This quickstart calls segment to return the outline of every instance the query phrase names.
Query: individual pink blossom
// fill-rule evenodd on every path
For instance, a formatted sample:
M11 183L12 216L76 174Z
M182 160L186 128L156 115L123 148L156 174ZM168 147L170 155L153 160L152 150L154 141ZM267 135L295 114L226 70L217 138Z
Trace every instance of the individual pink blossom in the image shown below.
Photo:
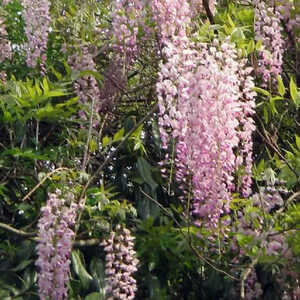
M49 195L46 206L41 209L42 215L38 223L38 227L39 231L38 236L39 241L37 247L36 246L38 257L36 265L39 269L38 277L39 295L41 300L51 299L54 300L61 300L67 298L67 287L66 285L69 279L70 255L72 247L72 241L74 237L74 231L71 229L75 224L78 205L73 202L74 198L68 194L68 199L62 198L61 193L58 189L55 193ZM69 206L67 200L72 202Z
M121 299L128 300L134 299L137 288L136 285L136 281L132 275L137 271L138 260L136 257L136 253L134 249L134 238L129 230L123 226L117 224L116 231L111 233L108 239L103 241L101 245L103 246L106 253L106 266L105 270L106 278L105 280L106 284L105 290L106 292L106 300L117 300Z

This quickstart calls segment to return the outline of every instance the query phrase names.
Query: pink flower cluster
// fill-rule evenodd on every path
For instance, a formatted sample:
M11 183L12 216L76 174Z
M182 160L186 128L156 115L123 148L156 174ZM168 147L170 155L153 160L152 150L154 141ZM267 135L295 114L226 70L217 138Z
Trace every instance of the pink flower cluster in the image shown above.
M134 238L129 230L122 226L118 225L117 224L116 231L111 233L108 239L103 241L102 244L106 253L106 268L105 272L106 276L106 290L107 300L120 299L129 300L134 299L136 290L136 281L133 277L133 274L137 271L138 259L135 257L136 253L134 250Z
M118 59L115 60L110 62L110 63L104 71L104 76L103 87L100 88L100 97L102 105L101 106L101 111L111 111L115 103L117 98L120 93L126 89L126 79L124 75L123 75L121 63Z
M48 0L24 0L22 1L24 8L23 16L24 18L26 27L25 28L25 32L27 39L27 41L25 45L25 49L27 54L27 66L34 68L39 62L42 69L46 59L46 52L48 36L49 28L51 20L49 12L50 4Z
M255 269L251 271L245 282L245 300L249 300L260 299L260 298L263 294L263 292L261 284L258 282L256 273Z
M159 29L160 38L163 44L169 42L175 37L182 38L186 37L186 27L190 25L191 21L191 18L193 14L188 1L184 0L162 0L164 1L156 0L151 1L151 8L153 12L153 17L157 24Z
M143 20L145 3L141 0L116 0L113 2L112 29L111 34L116 41L114 48L119 55L123 58L125 63L129 64L137 57L139 50L137 40L139 28L143 28L144 32L146 35L150 33L150 28L146 26Z
M258 65L257 71L261 78L263 87L268 87L272 80L276 80L278 75L281 73L282 67L284 47L284 42L282 38L281 32L280 21L280 16L279 12L270 7L269 8L265 2L266 1L254 0L255 8L255 39L262 42L262 48L259 52L259 56Z
M236 169L244 164L245 174L243 181L244 194L249 194L251 182L252 148L251 135L255 128L252 116L254 112L253 78L249 75L252 69L246 67L246 62L238 58L238 54L232 45L225 41L221 43L216 40L211 46L204 44L195 45L185 33L191 19L191 9L187 1L165 1L153 1L153 7L157 12L157 20L161 29L161 37L164 47L163 51L166 61L161 66L157 88L160 112L159 122L162 141L166 149L170 138L177 140L176 153L176 178L184 191L189 184L188 177L191 181L193 190L193 214L199 218L199 222L213 227L217 225L220 215L228 211L231 198L231 192L235 190L234 179L233 175Z
M277 11L282 22L285 30L289 37L287 47L293 47L296 45L293 45L294 41L291 41L294 39L296 42L299 42L299 38L298 41L297 41L295 31L296 30L300 27L300 17L299 13L297 14L295 10L297 8L293 5L293 1L285 0L276 0L274 4L275 6L275 10Z
M49 195L49 196L46 206L41 209L42 215L38 223L38 227L39 231L38 236L39 242L36 248L37 250L38 258L36 264L39 269L38 279L40 299L44 300L48 299L57 300L67 299L67 289L66 285L68 281L69 277L70 255L72 247L72 241L74 237L74 233L71 228L75 224L78 205L74 203L72 195L69 195L67 199L63 199L59 190L54 193ZM67 205L67 201L71 201L71 205Z
M93 109L98 112L101 106L100 99L100 92L97 81L93 76L88 75L81 78L77 79L74 85L74 89L82 104L87 105L91 99L95 99ZM89 50L88 46L81 46L81 53L76 53L70 56L68 60L69 65L75 70L80 72L83 71L92 71L97 72L96 65L93 59L93 53ZM85 113L81 110L80 115L83 119L86 119Z
M0 63L4 61L3 60L12 58L11 57L12 51L10 43L8 39L7 38L7 32L3 21L1 17L0 19Z

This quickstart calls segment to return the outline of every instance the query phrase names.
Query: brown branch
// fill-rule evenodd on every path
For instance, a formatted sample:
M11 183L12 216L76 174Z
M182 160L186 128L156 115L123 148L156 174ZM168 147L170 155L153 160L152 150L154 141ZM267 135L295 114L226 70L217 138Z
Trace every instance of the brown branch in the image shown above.
M300 181L300 174L295 170L288 161L283 155L277 147L271 140L269 137L267 132L262 124L263 129L264 133L263 135L258 128L256 130L263 140L267 141L266 142L278 155L286 164L290 170L294 173L296 177L298 182Z
M241 280L240 297L241 299L245 299L245 281L248 277L250 273L257 263L261 254L259 254L250 264L244 272L242 272L241 276Z
M0 222L0 228L13 233L19 236L23 237L27 237L36 242L39 242L39 238L37 236L37 232L26 232L22 230L17 229L7 224L3 223ZM86 247L95 246L100 244L100 241L101 240L93 238L95 239L81 240L73 241L72 245L75 247Z
M24 201L30 197L44 182L54 174L57 172L64 170L68 170L70 169L63 167L59 167L61 168L58 168L49 173L34 187L27 195L23 197L22 201Z
M215 24L214 18L211 10L210 9L209 4L209 0L202 0L203 6L206 12L206 14L209 20L212 25Z
M0 223L0 228L4 229L13 233L17 235L19 235L25 237L32 237L36 236L36 232L26 232L15 228L9 225L4 223Z

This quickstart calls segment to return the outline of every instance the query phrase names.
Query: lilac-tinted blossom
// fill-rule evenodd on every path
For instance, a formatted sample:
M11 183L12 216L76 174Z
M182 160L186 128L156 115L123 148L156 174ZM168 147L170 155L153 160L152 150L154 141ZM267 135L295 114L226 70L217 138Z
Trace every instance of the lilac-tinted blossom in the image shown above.
M27 65L33 68L36 67L38 62L40 62L40 65L43 69L46 59L46 52L48 37L49 28L51 20L49 12L50 4L48 0L23 0L24 12L23 14L25 22L25 32L27 39L27 41L25 45L25 49L27 54Z
M246 173L242 179L243 193L248 196L251 183L252 149L252 133L255 128L252 116L254 112L254 106L253 79L250 75L251 69L246 67L246 62L240 59L233 45L225 41L221 43L216 41L209 47L205 44L194 44L187 34L187 29L190 25L192 13L188 2L183 0L171 1L165 1L153 1L152 5L160 30L160 34L165 60L160 69L157 90L160 111L159 116L160 131L163 147L167 148L170 139L176 140L176 179L184 191L191 185L193 192L193 213L198 220L198 224L205 224L209 226L216 226L221 215L228 212L232 193L236 188L234 182L234 171L243 164ZM238 156L235 155L239 148Z
M131 64L137 56L139 51L138 40L138 33L141 27L143 30L145 35L147 36L151 33L151 29L144 23L145 7L144 1L138 0L114 0L113 2L112 25L112 29L110 33L115 40L114 50L118 53L119 57L123 60L126 65Z
M138 261L136 257L136 253L134 250L134 238L129 230L123 226L117 225L116 232L111 232L111 233L108 239L103 241L102 244L106 253L106 267L105 271L106 277L106 299L111 300L125 299L128 300L134 299L136 290L136 281L133 276L133 275L137 270Z
M282 59L284 48L283 49L284 43L281 33L280 20L280 16L279 12L268 6L264 1L258 0L254 1L255 7L255 39L262 42L262 46L259 51L259 55L257 72L261 78L263 87L268 87L272 81L276 80L282 69Z
M7 33L4 22L3 21L1 17L0 19L0 63L4 61L3 60L12 58L11 57L12 51L10 43L8 39L7 38Z
M39 269L38 279L40 300L50 299L55 300L67 299L67 287L66 285L69 279L70 255L72 247L72 241L74 237L74 233L71 228L74 226L76 218L76 214L78 206L74 202L67 206L66 200L61 197L61 193L58 189L56 193L50 194L46 205L41 209L42 215L38 224L39 232L38 234L39 242L36 248L37 250L38 258L36 264ZM68 200L73 200L72 196L70 195Z
M84 105L89 105L89 100L94 100L93 110L97 112L100 110L101 106L100 96L100 92L97 81L96 81L95 77L88 75L79 78L75 81L74 88L76 93L79 98L80 103ZM80 72L85 71L90 71L97 72L96 65L93 59L93 54L87 46L82 46L79 53L74 54L69 56L68 62L71 67L75 70ZM80 111L80 115L83 119L87 119L85 114L84 111Z

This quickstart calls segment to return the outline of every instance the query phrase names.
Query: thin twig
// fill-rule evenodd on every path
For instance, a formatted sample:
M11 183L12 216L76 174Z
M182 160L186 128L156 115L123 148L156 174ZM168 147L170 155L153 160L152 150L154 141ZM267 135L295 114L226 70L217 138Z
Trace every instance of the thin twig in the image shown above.
M68 170L70 169L63 167L59 167L61 168L58 168L47 174L33 189L25 196L23 198L21 201L24 201L30 197L44 182L54 174L60 171L64 170Z
M181 226L180 224L168 210L157 201L149 195L146 193L140 188L140 191L150 200L157 204L168 216L172 218L172 219L178 227L178 228L180 232L183 236L186 241L187 241L189 246L198 258L207 264L211 267L216 271L220 273L224 274L230 278L234 280L239 281L239 280L240 279L236 278L225 271L217 267L211 262L206 258L199 253L199 252L192 243L192 241L186 235L181 228Z
M141 124L142 124L154 113L158 106L157 102L146 115L131 129L123 139L120 144L116 147L114 151L110 152L110 153L104 161L98 168L90 178L84 186L79 199L79 204L83 199L82 208L79 214L78 221L76 225L75 233L77 233L80 225L80 221L83 213L85 204L85 200L84 196L87 189L90 185L93 182L106 166L118 152L129 138L137 129Z
M36 236L36 232L26 232L15 228L9 225L4 223L0 223L0 228L4 229L11 232L21 236L28 237L32 237Z
M275 151L282 160L284 160L284 161L288 167L295 175L298 182L300 179L300 174L292 167L288 161L283 155L277 147L270 139L267 133L262 123L262 125L264 133L263 135L258 128L256 130L263 140L265 140L270 147Z
M88 135L86 145L85 144L85 149L83 161L81 171L83 172L85 171L88 160L87 157L88 157L89 147L92 131L93 124L94 108L95 99L96 98L92 97L91 106L91 113L89 123Z
M209 2L208 0L204 0L202 1L203 5L203 6L206 12L206 14L209 20L212 25L215 24L214 18L209 6Z
M241 299L245 299L245 281L248 277L250 273L257 263L261 254L259 254L250 264L247 269L244 270L241 275L241 280L240 297Z
M7 224L3 223L0 222L0 228L4 229L17 235L23 237L28 237L32 240L36 242L39 242L39 238L37 236L37 232L26 232L22 230L17 229ZM93 238L95 239L81 240L73 241L72 245L75 247L87 247L99 245L100 241L101 240L97 239Z

